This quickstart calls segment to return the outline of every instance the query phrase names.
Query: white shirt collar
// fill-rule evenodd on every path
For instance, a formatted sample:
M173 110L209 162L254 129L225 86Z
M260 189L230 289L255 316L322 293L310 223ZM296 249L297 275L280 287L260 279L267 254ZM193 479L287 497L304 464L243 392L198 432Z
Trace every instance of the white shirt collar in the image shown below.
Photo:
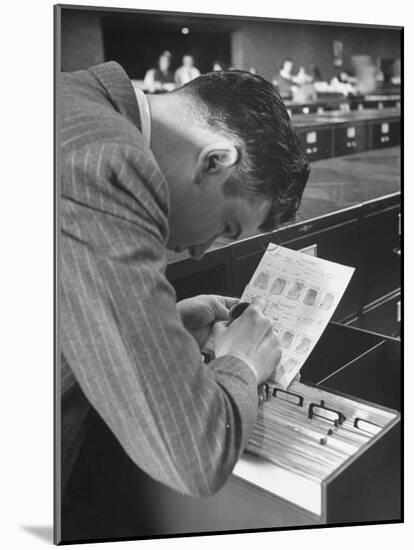
M141 122L141 132L148 147L150 147L151 133L151 120L149 103L143 91L136 87L134 87L135 92L138 104Z

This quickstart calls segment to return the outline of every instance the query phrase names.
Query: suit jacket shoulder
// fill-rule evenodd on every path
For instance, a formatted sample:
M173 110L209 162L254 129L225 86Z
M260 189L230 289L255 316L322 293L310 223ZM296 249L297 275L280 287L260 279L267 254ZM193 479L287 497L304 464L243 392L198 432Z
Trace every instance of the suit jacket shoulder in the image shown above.
M60 122L61 140L62 194L75 200L102 201L101 194L110 195L114 201L116 192L119 196L120 185L129 196L129 204L140 202L140 211L151 211L151 217L161 225L163 235L167 231L166 227L169 204L167 184L157 162L142 136L138 104L132 84L122 67L114 62L108 62L86 70L62 74L61 91L62 114ZM118 181L117 186L109 185L114 178ZM104 181L107 174L114 174L108 180Z
M142 140L140 114L133 86L123 68L117 62L107 62L85 70L62 74L59 99L61 110L60 124L61 128L61 147L63 153L83 146L94 141L123 141L141 146Z

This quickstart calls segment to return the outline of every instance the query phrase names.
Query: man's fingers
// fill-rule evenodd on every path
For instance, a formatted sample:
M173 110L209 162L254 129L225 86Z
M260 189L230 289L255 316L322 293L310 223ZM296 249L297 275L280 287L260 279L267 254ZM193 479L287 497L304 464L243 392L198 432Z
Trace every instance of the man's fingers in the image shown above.
M213 339L217 337L224 332L227 328L227 323L223 321L219 321L213 325L211 332L211 336Z
M218 300L229 310L233 305L237 304L240 300L239 298L227 296L217 295L211 295L212 298L216 298Z
M251 304L258 308L259 310L263 312L266 306L266 301L263 297L257 296L252 300Z
M226 307L228 309L229 309L240 301L240 299L239 298L224 296L220 296L220 298Z

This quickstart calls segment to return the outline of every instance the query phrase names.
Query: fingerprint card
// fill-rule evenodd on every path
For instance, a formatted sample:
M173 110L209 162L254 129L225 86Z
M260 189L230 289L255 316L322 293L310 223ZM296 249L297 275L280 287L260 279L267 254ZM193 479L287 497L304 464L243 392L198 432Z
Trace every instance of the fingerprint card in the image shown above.
M273 244L269 245L250 282L244 290L241 300L250 302L256 296L262 296L267 301L265 312L272 320L275 331L279 338L282 351L282 358L271 379L285 389L300 370L326 327L340 301L355 269Z

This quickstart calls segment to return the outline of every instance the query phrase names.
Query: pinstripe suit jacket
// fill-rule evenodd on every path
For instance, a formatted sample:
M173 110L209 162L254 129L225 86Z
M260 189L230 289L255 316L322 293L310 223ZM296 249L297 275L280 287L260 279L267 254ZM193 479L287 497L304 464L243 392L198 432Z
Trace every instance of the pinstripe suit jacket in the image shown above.
M124 70L114 61L86 70L61 75L61 341L62 351L61 374L61 423L62 487L63 491L88 428L91 406L95 409L116 437L133 462L153 478L183 493L195 495L207 495L219 489L225 482L246 443L255 421L257 410L257 391L254 375L242 361L227 355L207 365L202 364L197 343L184 328L177 312L175 292L165 277L169 203L168 186L153 156L140 135L139 111L132 86Z

